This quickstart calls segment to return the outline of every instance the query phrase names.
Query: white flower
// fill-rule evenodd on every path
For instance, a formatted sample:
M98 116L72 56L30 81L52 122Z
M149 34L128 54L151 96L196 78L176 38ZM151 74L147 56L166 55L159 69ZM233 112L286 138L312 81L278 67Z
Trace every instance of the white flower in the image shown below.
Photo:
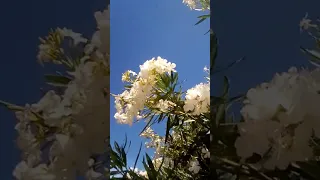
M192 167L189 168L189 172L190 171L196 174L199 172L201 168L199 164L198 160L194 160L190 162L190 166Z
M85 87L89 86L92 81L93 77L93 70L96 65L97 65L96 62L86 62L86 59L82 59L80 62L80 63L76 68L74 72L69 72L67 73L73 76L74 76L75 80L74 80L75 82L83 87Z
M284 170L291 162L299 161L303 161L313 156L312 150L308 142L309 142L313 132L315 136L320 137L320 113L318 109L320 100L319 89L320 91L320 70L318 69L311 71L304 69L299 71L295 68L290 68L288 72L276 75L271 82L262 84L259 88L248 90L247 98L244 102L245 105L241 111L244 118L245 122L238 125L239 129L240 135L235 144L238 155L245 159L255 153L263 155L269 150L269 157L264 162L260 162L264 168L273 169L277 167Z
M156 58L152 58L151 60L147 60L143 65L140 65L140 71L138 76L143 79L154 78L155 72L159 74L169 73L171 72L175 72L176 63L171 63L164 59L159 56Z
M109 7L102 12L98 11L94 13L94 16L96 20L98 29L100 29L106 26L110 26L110 14L109 9L110 11L110 6L107 6Z
M313 21L309 19L308 18L308 13L306 13L302 20L301 20L299 24L300 28L300 31L304 30L308 30L310 28L316 28L319 27L315 24L310 23Z
M157 59L153 58L147 61L142 65L140 65L140 71L137 76L135 81L133 82L130 90L127 90L120 94L115 96L115 103L117 111L114 116L117 120L119 124L120 123L132 125L134 118L138 116L140 111L144 108L145 104L149 99L152 95L153 87L157 81L157 77L162 74L167 73L171 73L169 72L175 71L175 64L167 61L167 60L157 56Z
M87 41L87 39L83 37L82 38L82 34L73 32L71 29L64 28L62 29L58 28L58 32L63 36L65 37L69 37L73 39L74 43L74 45L78 45L80 43L86 43Z
M38 47L39 51L37 55L37 59L41 62L46 62L50 60L51 60L51 58L48 54L48 52L51 48L51 46L47 44L40 44Z
M60 145L62 149L64 149L70 139L70 137L66 135L62 134L57 134L55 135L57 142L59 142Z
M209 112L210 100L210 84L205 84L201 83L188 90L187 91L185 99L184 111L187 112L191 111L190 113L193 115L200 115L201 113L205 113Z
M52 174L49 174L48 172L48 168L45 164L41 164L33 168L28 166L26 162L25 161L21 161L16 167L13 172L13 176L19 180L54 180L55 178L56 177Z
M157 105L155 106L161 110L159 111L166 112L172 107L176 106L176 104L171 101L160 99Z
M273 169L276 167L280 169L286 169L291 162L304 161L313 156L313 150L309 145L311 134L312 136L312 131L305 130L305 125L301 125L294 129L290 129L281 127L273 131L274 133L272 137L272 144L271 157L267 161L263 163L263 167L267 169ZM296 135L292 136L290 131L293 131Z
M247 94L247 98L244 102L244 106L241 111L241 113L246 120L265 120L275 118L277 118L277 114L280 112L285 112L293 117L292 121L299 122L307 109L305 108L312 102L318 102L315 100L320 98L317 94L317 89L319 89L320 82L313 77L314 75L306 70L298 72L296 68L290 68L288 73L276 74L273 79L270 83L264 83L255 89L250 89ZM312 101L308 101L312 99Z
M104 175L99 172L94 171L91 167L87 172L86 175L87 180L96 180L102 177Z
M210 8L210 1L208 0L183 0L183 3L187 5L189 7L191 8L189 9L201 11L202 10L209 10Z
M125 82L129 82L131 80L131 76L135 76L138 74L133 71L129 70L127 71L124 73L123 73L122 77L122 81Z
M204 154L204 158L210 158L210 151L206 148L202 148L202 153Z
M44 95L38 103L34 104L31 105L31 107L34 111L38 112L49 113L53 111L51 110L55 108L60 104L61 100L60 96L56 95L56 93L52 90L50 90Z
M97 26L98 30L94 33L91 39L91 42L85 48L85 50L86 54L90 54L93 52L94 48L98 48L99 51L103 54L110 52L110 14L109 9L110 8L106 9L102 12L99 11L94 13L95 18L97 22Z
M274 130L279 127L279 123L272 121L250 121L248 122L239 124L238 127L240 135L237 139L235 143L235 145L237 152L238 156L243 157L241 158L245 159L253 155L253 153L260 154L258 155L263 155L268 149L269 148L269 144L268 137L270 137Z

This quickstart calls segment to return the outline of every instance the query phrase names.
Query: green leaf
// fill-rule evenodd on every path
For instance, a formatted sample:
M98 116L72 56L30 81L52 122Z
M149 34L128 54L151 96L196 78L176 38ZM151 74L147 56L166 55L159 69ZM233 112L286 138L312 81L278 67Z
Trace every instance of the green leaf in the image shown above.
M155 115L152 115L149 119L148 123L146 125L140 133L139 135L140 135L149 127L151 123L154 118Z
M246 57L243 57L239 59L232 62L225 67L221 68L218 69L212 72L212 74L215 74L220 72L223 71L227 70L237 64L246 59L244 58Z
M210 73L213 72L215 65L215 61L217 57L218 53L217 54L218 50L218 41L215 33L211 30L210 31Z
M224 76L224 82L223 93L222 97L226 99L226 98L229 93L230 86L229 79L227 76Z
M146 156L147 164L144 157L143 162L143 164L147 172L148 176L150 180L157 180L157 171L156 171L152 161L149 155L147 153Z
M220 123L224 123L225 114L225 110L226 106L225 104L220 104L222 105L219 105L217 113L215 118L216 124L217 127Z
M194 25L197 25L201 23L208 18L210 18L210 14L208 15L203 15L198 17L200 20Z
M320 67L320 53L319 51L306 49L302 47L299 48L303 51L301 52L303 52L312 57L311 58L311 59L308 61L312 64L318 67Z
M165 141L166 144L168 139L168 138L170 134L169 132L171 128L171 116L168 116L166 126Z
M320 179L320 173L319 168L320 170L320 165L316 162L297 162L295 163L299 166L295 167L298 168L299 173L303 174L304 176L308 176L308 178L316 179Z
M184 121L184 123L189 123L194 122L196 121L191 119L189 120Z
M49 84L53 86L60 87L65 87L71 80L71 79L65 76L57 75L45 75L45 81Z
M15 105L4 101L0 100L0 104L4 106L10 110L15 111L23 111L25 108L21 106Z
M156 180L156 178L153 174L151 170L148 166L146 162L145 163L145 159L144 157L142 164L143 162L144 168L145 169L150 180Z
M112 150L110 151L111 167L112 168L119 168L121 171L123 168L123 164L120 159L120 158L116 152Z
M141 142L138 154L135 161L133 169L135 169L137 164L138 159L139 159L142 147L142 143Z

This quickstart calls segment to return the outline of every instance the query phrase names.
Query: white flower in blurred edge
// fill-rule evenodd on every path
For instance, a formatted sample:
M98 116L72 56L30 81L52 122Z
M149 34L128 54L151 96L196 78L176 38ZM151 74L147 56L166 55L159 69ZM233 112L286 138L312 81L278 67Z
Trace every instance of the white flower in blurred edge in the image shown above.
M274 129L278 127L279 124L277 122L269 121L254 121L250 122L240 123L238 126L240 137L238 137L235 143L235 145L237 152L238 156L239 156L245 159L246 158L250 157L253 153L258 153L256 154L262 155L267 151L269 147L269 143L268 138Z
M259 88L249 90L245 104L241 112L244 117L245 122L238 125L241 137L240 135L235 144L237 150L237 154L243 158L249 157L254 153L262 155L271 147L270 156L262 164L263 168L272 169L277 168L284 169L292 162L299 161L303 161L313 156L312 149L308 143L314 131L315 136L320 137L320 113L318 109L320 101L320 70L318 69L311 71L304 69L298 72L296 68L291 68L288 72L276 75L273 80L269 83L262 84Z
M88 53L92 52L92 51L94 47L98 48L101 53L103 54L107 52L110 52L110 11L108 6L108 9L106 9L102 12L99 11L94 14L97 24L97 26L98 30L94 33L91 40L91 44L86 47L86 52Z
M65 37L69 37L73 39L74 43L74 45L78 45L80 43L86 43L88 40L86 38L82 37L82 34L73 32L71 29L64 28L62 29L58 28L58 32L63 36Z
M276 74L270 83L263 83L258 87L254 89L250 89L247 94L247 98L244 102L244 106L241 110L241 114L242 114L245 120L269 120L273 118L277 118L277 114L280 112L284 112L287 114L292 116L292 122L297 122L301 120L302 116L309 111L306 107L311 103L315 102L319 102L320 96L317 95L317 88L320 89L320 81L317 82L313 80L312 74L306 70L298 72L296 68L290 68L288 73Z
M51 60L51 58L48 54L48 53L51 48L51 46L47 44L40 44L38 47L39 50L37 55L37 59L40 61L46 62L50 60Z
M87 180L97 180L97 179L102 177L104 175L99 172L94 171L91 167L87 172L86 175Z
M210 151L206 148L202 148L202 151L200 151L204 154L204 158L210 158Z
M98 11L94 13L94 17L95 17L98 29L100 29L106 26L110 26L110 5L102 12Z
M38 103L34 104L31 105L31 108L36 112L41 112L45 114L48 114L52 112L54 108L55 108L59 105L61 101L61 97L56 94L55 91L51 90L50 90L42 97Z
M190 162L190 166L192 167L189 168L189 172L190 171L196 174L199 172L201 168L199 164L198 160L194 160Z
M300 31L307 30L310 28L316 28L319 27L315 24L310 23L313 21L309 19L308 18L308 13L306 13L302 20L301 20L299 24L300 30Z
M29 153L34 151L34 150L38 148L39 143L36 138L34 134L32 133L30 119L29 117L30 113L28 105L25 110L22 112L16 112L16 116L20 122L19 122L15 125L15 129L18 133L18 136L16 142L19 148L24 151Z
M305 130L305 124L302 124L297 127L290 129L289 127L276 129L273 131L274 133L271 140L272 147L271 152L271 156L262 164L264 168L269 169L273 169L276 167L283 170L287 168L290 163L298 161L305 161L313 156L313 150L310 146L309 141L310 143L310 138L312 134L312 131ZM293 132L296 135L292 135Z
M260 156L264 156L268 152L268 158L261 162L262 167L269 169L273 169L276 167L280 169L286 169L291 162L302 161L313 156L312 149L309 145L309 141L312 133L312 131L305 130L306 124L299 125L295 128L294 126L285 126L277 122L268 120L270 121L263 121L247 122L239 125L240 135L236 141L235 146L237 150L237 154L244 159L245 159L253 155L253 153L259 154Z
M76 67L74 72L69 72L67 73L75 77L74 82L76 83L81 87L85 87L89 86L93 79L93 71L94 67L98 64L96 62L86 61L90 57L86 58L82 58L80 61L80 64Z
M16 166L13 172L13 176L19 180L55 180L55 176L53 174L49 174L48 172L48 168L45 164L41 164L33 168L28 166L26 162L24 161L22 161Z

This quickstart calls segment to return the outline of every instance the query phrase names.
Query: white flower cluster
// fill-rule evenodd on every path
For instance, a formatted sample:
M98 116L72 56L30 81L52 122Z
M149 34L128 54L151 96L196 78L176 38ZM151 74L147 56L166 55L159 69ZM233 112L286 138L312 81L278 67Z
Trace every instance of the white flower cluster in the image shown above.
M201 167L198 160L195 158L192 160L191 160L189 164L190 164L190 168L189 166L188 170L195 174L199 173L199 172L201 169ZM202 148L201 152L203 156L203 158L210 158L210 152L207 148L203 147L205 148Z
M52 90L47 92L37 104L28 105L20 111L16 112L16 116L19 121L15 128L19 135L17 141L19 147L23 153L23 160L18 164L13 172L14 177L19 180L75 180L78 171L83 175L87 174L88 178L98 177L97 173L87 164L88 160L93 153L103 153L106 149L105 140L108 135L105 131L109 128L109 124L104 122L109 118L106 112L109 103L104 97L102 88L108 85L108 78L100 76L95 68L103 64L107 64L109 49L108 50L109 38L103 34L108 34L109 28L109 13L106 9L103 13L99 12L95 13L98 29L90 41L82 37L82 35L65 28L57 30L62 37L71 37L75 45L82 43L87 43L85 48L86 52L86 56L81 59L74 72L68 72L72 77L63 94L61 95ZM48 49L46 44L42 44L39 47L38 59L44 60L50 52L46 52Z
M187 5L190 9L199 11L210 10L210 0L183 0L183 3Z
M150 139L150 141L145 143L146 148L154 148L155 150L154 157L152 158L157 159L162 157L165 146L164 142L164 138L155 133L149 126L140 136L145 138Z
M313 24L311 19L308 18L308 13L306 13L302 20L301 20L299 24L300 30L300 31L307 30L311 28L318 28L318 25L317 24Z
M310 144L313 132L316 137L320 138L320 113L319 108L320 96L319 92L320 88L320 69L311 70L303 69L298 72L297 68L290 68L288 72L275 75L271 82L262 84L258 87L254 89L250 89L247 94L247 98L244 102L244 106L241 111L244 118L245 122L239 124L239 130L241 135L237 140L235 144L239 156L243 158L248 158L254 153L258 154L263 157L269 157L260 162L261 167L268 169L273 169L277 167L284 170L290 163L297 161L303 161L313 157L313 150Z
M135 76L135 80L132 82L132 86L130 90L126 90L121 94L115 96L115 101L117 112L114 116L119 123L132 125L134 118L138 116L140 111L145 107L145 104L150 96L152 96L153 89L159 75L166 73L175 72L176 65L167 61L168 60L158 57L147 61L142 65L140 65L140 72ZM131 74L136 75L132 71L125 73L123 79L127 79L125 75Z
M167 100L160 99L157 105L155 106L162 112L166 112L171 108L177 105L171 101Z
M209 112L210 106L210 82L205 84L203 83L201 83L192 88L188 90L187 91L185 99L186 99L185 102L184 108L183 106L185 112L190 112L190 114L195 115L200 115L201 113L205 113Z
M133 167L129 168L131 170L141 177L145 177L144 178L148 179L148 175L146 171L139 170L138 168L131 168ZM127 178L130 179L134 179L129 175L131 174L127 174Z

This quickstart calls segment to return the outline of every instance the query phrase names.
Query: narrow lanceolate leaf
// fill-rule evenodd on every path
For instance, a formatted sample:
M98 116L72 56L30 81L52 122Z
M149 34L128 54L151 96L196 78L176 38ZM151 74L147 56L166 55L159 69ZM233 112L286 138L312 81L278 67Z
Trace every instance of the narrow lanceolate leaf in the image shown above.
M0 104L4 106L10 110L15 111L23 111L25 108L21 106L15 105L4 101L0 100Z
M140 156L141 151L142 147L142 143L141 142L138 154L135 161L133 169L135 169L139 158Z
M230 85L229 78L226 76L224 76L224 83L223 92L223 96L222 97L226 99L228 95L230 89Z
M198 17L200 20L194 25L197 25L201 23L208 18L210 18L210 14L208 15L203 15Z
M143 163L144 167L147 172L148 176L150 180L157 180L157 171L156 171L152 161L149 155L147 154L146 153L146 158L143 159ZM146 161L147 159L147 163Z
M210 73L213 72L215 65L215 61L217 57L218 47L218 41L215 33L211 30L210 31Z
M320 67L320 53L319 51L306 49L302 47L299 48L303 51L301 52L303 52L310 56L312 58L308 61L310 61L310 63L318 67Z
M71 80L71 79L65 76L57 75L45 75L45 79L47 83L53 86L60 87L65 87Z

